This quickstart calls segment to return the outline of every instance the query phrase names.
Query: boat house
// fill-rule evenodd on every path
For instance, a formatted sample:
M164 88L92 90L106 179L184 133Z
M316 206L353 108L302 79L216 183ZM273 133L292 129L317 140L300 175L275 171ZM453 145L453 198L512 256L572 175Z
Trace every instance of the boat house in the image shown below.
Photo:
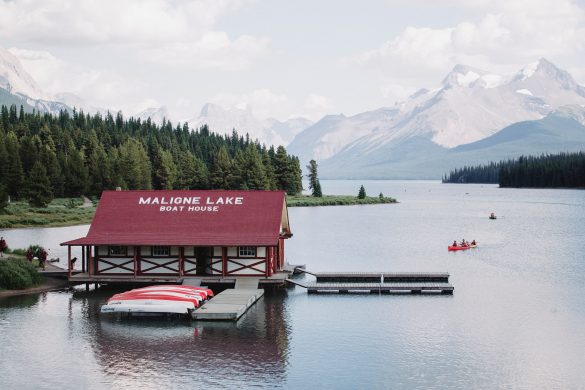
M86 237L65 242L60 245L68 246L69 279L83 282L120 281L176 281L184 277L245 277L268 278L282 270L284 266L284 240L291 237L285 193L281 191L195 191L189 190L171 191L104 191ZM72 247L82 247L81 273L73 274Z

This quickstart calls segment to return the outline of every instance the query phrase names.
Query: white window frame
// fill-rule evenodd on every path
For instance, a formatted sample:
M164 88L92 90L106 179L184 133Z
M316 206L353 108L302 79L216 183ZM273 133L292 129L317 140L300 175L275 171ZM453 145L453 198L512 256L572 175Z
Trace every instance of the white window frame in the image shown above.
M242 247L238 247L238 256L241 257L257 257L257 247L251 246L240 246Z
M171 253L171 249L170 246L152 246L152 255L155 257L169 257Z
M122 256L126 257L128 255L127 252L128 249L127 246L108 246L108 255L111 256ZM114 249L118 249L119 250L114 250Z

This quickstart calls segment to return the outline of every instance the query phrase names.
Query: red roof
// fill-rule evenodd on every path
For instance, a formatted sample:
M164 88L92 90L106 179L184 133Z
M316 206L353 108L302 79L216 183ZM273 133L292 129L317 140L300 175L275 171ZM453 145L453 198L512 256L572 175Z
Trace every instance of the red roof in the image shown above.
M284 191L192 191L188 190L168 191L149 190L151 191L104 191L86 237L62 243L62 245L151 245L236 246L270 246L277 245L281 230L289 232L287 208Z

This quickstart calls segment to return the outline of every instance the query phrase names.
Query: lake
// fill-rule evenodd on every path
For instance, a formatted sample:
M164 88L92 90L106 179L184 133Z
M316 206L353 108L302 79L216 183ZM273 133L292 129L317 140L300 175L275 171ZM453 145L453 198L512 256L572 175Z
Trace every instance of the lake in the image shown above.
M464 185L403 181L321 181L324 194L357 194L362 183L369 194L397 197L399 204L288 209L294 235L286 244L286 258L292 264L304 264L312 271L448 271L455 289L453 296L351 295L309 295L300 287L266 295L237 323L184 322L175 320L125 320L101 318L98 309L110 292L75 290L0 299L0 387L4 389L108 388L174 389L213 388L370 389L583 389L585 385L585 194L582 190L501 189L494 185ZM50 248L50 256L64 257L65 251L58 243L85 235L88 226L0 231L12 248L37 243ZM478 249L448 253L447 245L462 238L479 241ZM499 219L487 219L492 211Z

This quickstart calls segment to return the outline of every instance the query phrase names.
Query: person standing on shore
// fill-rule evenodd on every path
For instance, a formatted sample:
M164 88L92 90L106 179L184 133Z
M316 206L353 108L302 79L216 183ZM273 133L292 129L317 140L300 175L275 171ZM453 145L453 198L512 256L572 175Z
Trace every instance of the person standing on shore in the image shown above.
M41 248L39 254L39 267L41 267L44 271L46 268L46 264L47 256L48 254L44 248Z
M3 237L0 237L0 257L3 257L3 254L7 247L7 244Z
M34 257L34 256L33 252L31 248L30 248L26 251L25 255L27 259L31 264Z

